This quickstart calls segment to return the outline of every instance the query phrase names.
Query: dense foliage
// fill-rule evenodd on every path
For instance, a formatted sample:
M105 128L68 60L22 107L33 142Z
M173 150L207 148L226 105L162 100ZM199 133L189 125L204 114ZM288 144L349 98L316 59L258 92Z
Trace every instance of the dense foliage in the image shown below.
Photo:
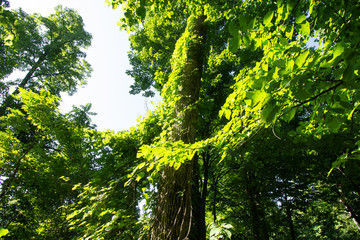
M38 15L30 16L23 12L6 10L8 1L1 1L1 57L2 99L0 125L0 166L1 172L0 235L7 239L281 239L360 239L360 138L359 115L360 83L359 78L360 2L353 0L346 1L294 0L264 1L257 0L231 1L174 0L160 1L111 0L107 2L115 8L121 4L125 13L120 25L130 33L131 49L129 57L132 68L127 73L135 79L130 93L152 96L158 90L163 100L133 128L123 132L99 132L91 123L90 105L77 108L67 114L60 114L57 108L61 91L74 92L89 74L90 68L83 58L82 49L90 44L90 36L83 28L81 18L72 10L58 7L55 14L47 19ZM26 71L30 79L11 80L11 74L16 69ZM74 29L58 24L57 18L76 22ZM37 24L45 26L48 30L35 31ZM58 38L58 31L70 31ZM15 86L15 91L10 95L10 86ZM34 49L33 54L25 49Z

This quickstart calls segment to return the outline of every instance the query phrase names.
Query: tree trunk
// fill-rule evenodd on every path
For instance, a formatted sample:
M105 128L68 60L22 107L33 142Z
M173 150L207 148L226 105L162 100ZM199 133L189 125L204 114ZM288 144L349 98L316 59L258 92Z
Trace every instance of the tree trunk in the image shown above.
M157 205L154 211L154 219L151 237L152 240L175 240L192 239L201 240L205 239L205 217L201 210L201 206L198 207L200 194L198 188L199 184L194 182L195 176L198 174L193 171L198 169L198 157L196 156L190 161L185 163L177 170L167 165L163 172L161 180ZM199 98L200 86L204 54L204 49L206 30L204 26L205 16L197 16L194 21L188 21L188 28L190 33L185 63L181 77L179 89L180 100L177 101L175 107L175 114L179 117L180 121L173 127L172 134L172 141L182 141L185 143L195 143L198 110L196 104Z
M212 210L213 217L213 221L215 224L217 219L216 210L216 205L217 199L216 201L217 195L217 184L218 178L216 177L214 177L213 190L214 191L213 195Z
M267 229L267 225L265 219L265 211L258 205L259 199L258 200L259 192L259 191L255 185L254 180L254 175L252 172L248 172L247 174L246 172L246 192L248 196L249 204L250 216L252 229L253 237L256 240L267 240L269 239L269 235Z
M46 59L48 53L44 52L32 67L21 82L20 83L18 87L14 90L12 94L8 95L3 102L0 107L0 116L5 116L6 112L6 109L11 106L12 102L13 102L14 98L13 96L18 94L20 88L25 88L28 83L32 77L35 72L41 65Z
M290 203L287 202L285 207L287 219L289 226L291 237L292 240L296 240L296 238L294 226L292 218L291 208L290 207Z

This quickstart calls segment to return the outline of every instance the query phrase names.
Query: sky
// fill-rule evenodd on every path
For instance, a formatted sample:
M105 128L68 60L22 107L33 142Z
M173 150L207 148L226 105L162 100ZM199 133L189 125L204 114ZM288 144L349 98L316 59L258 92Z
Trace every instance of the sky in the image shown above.
M97 115L92 117L92 123L97 125L98 130L104 130L109 129L117 131L128 130L131 126L135 126L139 117L145 115L147 110L152 108L151 100L157 102L157 99L146 98L139 95L130 95L129 92L132 81L131 77L125 74L125 71L131 69L128 60L127 53L130 49L130 44L128 40L128 35L125 31L121 31L117 23L123 15L121 9L114 10L105 3L105 0L10 0L10 4L12 9L21 7L27 14L37 13L46 16L54 12L54 7L60 4L67 7L75 9L82 17L85 24L85 29L93 35L92 46L86 50L87 56L87 60L91 65L94 71L88 80L88 84L79 90L72 97L62 93L62 102L59 109L63 113L71 111L73 105L78 106L88 103L92 104L91 112L97 113Z

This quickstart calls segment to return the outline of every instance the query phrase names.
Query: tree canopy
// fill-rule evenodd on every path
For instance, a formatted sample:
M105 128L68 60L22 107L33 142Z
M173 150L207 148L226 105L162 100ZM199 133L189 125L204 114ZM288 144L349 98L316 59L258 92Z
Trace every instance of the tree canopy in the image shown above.
M162 101L132 128L124 132L99 131L91 123L90 105L77 108L67 114L60 114L57 108L61 91L73 92L91 71L82 49L90 44L90 35L84 30L80 17L72 10L59 7L51 17L30 16L21 11L1 10L1 52L5 66L0 74L5 79L15 69L27 70L28 79L3 81L4 97L0 122L1 206L0 235L7 239L181 239L360 239L360 164L359 115L360 83L359 78L360 5L358 1L285 0L273 1L248 0L240 1L167 0L162 1L107 0L113 8L121 6L125 14L119 25L130 34L131 49L128 56L132 67L127 73L134 78L130 93L152 96L156 90L161 94ZM49 30L33 31L40 22ZM11 85L17 86L12 95L6 89ZM70 20L79 23L73 29L68 27ZM26 48L39 49L30 54ZM65 36L57 31L70 31Z

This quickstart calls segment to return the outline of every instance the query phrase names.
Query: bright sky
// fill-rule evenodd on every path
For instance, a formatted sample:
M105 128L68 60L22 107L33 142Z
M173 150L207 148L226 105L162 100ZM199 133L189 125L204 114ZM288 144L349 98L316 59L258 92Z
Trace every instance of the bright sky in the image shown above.
M132 126L136 126L136 119L140 116L145 114L147 110L153 108L149 101L154 101L154 99L147 99L139 95L130 95L129 92L132 79L124 73L131 68L128 61L127 54L129 50L129 43L127 33L119 30L117 23L122 15L120 8L117 11L112 9L105 4L105 0L10 0L11 8L21 8L29 14L36 13L46 16L54 12L54 7L60 4L77 10L84 20L86 30L93 35L92 45L87 51L87 60L92 66L93 70L92 77L88 79L88 83L84 88L80 88L77 93L70 97L64 94L62 95L63 102L60 107L61 111L65 113L72 109L72 105L79 106L88 103L92 103L92 112L96 112L97 116L92 116L93 123L97 125L99 130L111 129L116 131L127 130Z

